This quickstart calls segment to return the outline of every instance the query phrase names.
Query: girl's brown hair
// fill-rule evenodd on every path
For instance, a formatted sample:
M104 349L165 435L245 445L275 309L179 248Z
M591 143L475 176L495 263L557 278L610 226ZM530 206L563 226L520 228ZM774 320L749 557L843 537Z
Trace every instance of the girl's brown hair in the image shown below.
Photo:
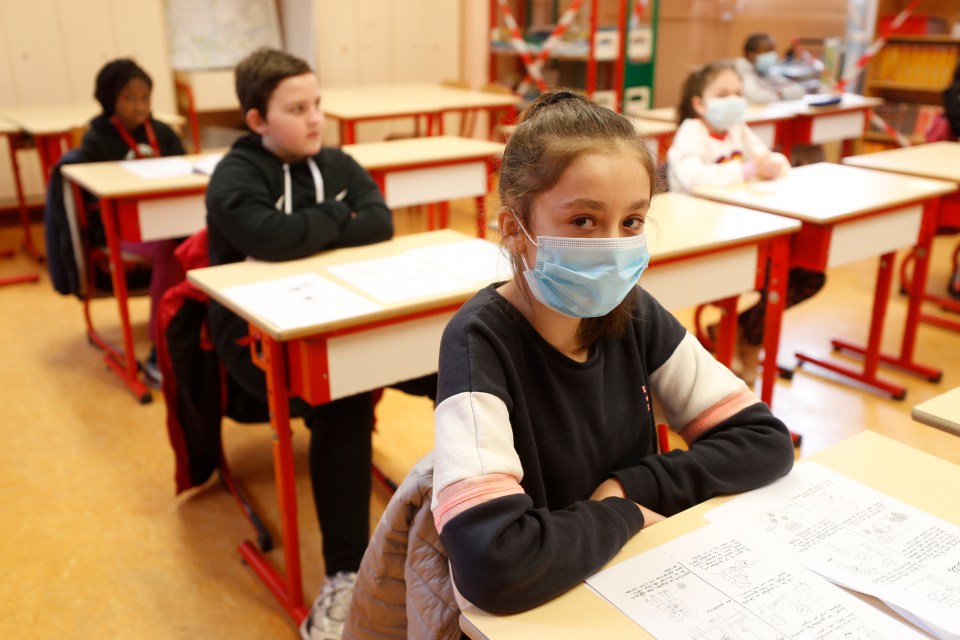
M699 117L692 104L693 97L701 97L705 88L723 71L728 70L738 73L733 63L728 61L713 61L690 73L684 82L681 94L681 100L677 109L677 122L681 123L686 119Z
M511 209L524 228L531 232L532 204L537 195L552 188L571 164L579 157L589 154L607 154L624 150L634 154L641 163L649 177L652 197L656 189L657 180L656 161L650 146L643 140L631 121L621 115L569 90L542 94L520 113L518 126L506 146L500 167L499 192L501 206ZM622 336L631 321L636 296L635 291L604 317L582 319L576 338L581 348L586 348L599 339ZM514 276L522 291L529 293L522 274L525 269L519 251L511 255Z

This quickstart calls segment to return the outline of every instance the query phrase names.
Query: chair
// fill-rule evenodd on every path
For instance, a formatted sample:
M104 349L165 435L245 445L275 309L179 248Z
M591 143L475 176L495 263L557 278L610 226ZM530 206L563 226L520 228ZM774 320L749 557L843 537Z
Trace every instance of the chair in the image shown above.
M201 141L198 116L191 86L185 82L178 80L175 83L177 104L179 112L187 115L188 120L191 131L191 136L193 149L192 153L201 153Z

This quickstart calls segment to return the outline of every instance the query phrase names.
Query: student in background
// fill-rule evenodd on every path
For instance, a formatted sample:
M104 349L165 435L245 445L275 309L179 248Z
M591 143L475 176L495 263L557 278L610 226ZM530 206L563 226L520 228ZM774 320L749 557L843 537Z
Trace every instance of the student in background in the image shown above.
M773 179L789 171L789 163L783 155L769 150L743 120L747 105L742 95L742 83L732 64L723 61L710 63L690 74L684 83L678 113L679 126L667 155L669 183L672 191L690 193L696 186L735 184L752 179ZM751 386L756 380L759 357L764 335L765 300L761 299L755 306L740 314L735 371ZM786 306L790 307L812 296L821 289L826 279L823 273L794 268L790 274Z
M102 113L93 119L82 140L80 151L83 162L116 161L185 154L182 144L174 130L151 117L152 78L131 59L117 59L106 64L98 73L95 84L95 97L102 107ZM151 262L149 335L152 345L148 356L142 363L147 382L158 388L160 381L156 350L157 314L161 297L166 290L183 279L184 274L173 253L180 240L169 239L146 242L121 242L122 250L147 258ZM93 216L94 233L102 234L95 200L91 198L87 206Z
M768 34L760 32L749 35L743 44L743 58L736 58L735 65L743 83L743 95L749 104L763 104L783 100L792 100L801 98L808 92L801 84L791 81L773 68L779 61L774 38Z
M441 343L438 404L435 414L435 461L432 508L458 594L483 610L505 614L527 610L565 592L602 567L639 530L715 495L760 487L788 472L794 460L788 430L753 393L714 358L636 282L649 261L644 228L656 177L654 156L627 119L574 93L544 93L524 111L503 155L499 185L501 207L498 218L504 248L512 257L513 279L486 287L463 306L447 326ZM689 450L657 455L651 395L664 407L666 421L690 444Z
M354 159L337 149L321 147L324 122L317 79L306 62L281 51L263 48L249 55L235 67L236 88L244 119L252 134L239 139L215 168L206 194L210 265L240 262L249 258L267 261L282 261L306 257L327 249L377 243L393 236L392 215L372 178ZM316 511L322 532L327 579L299 631L305 640L339 639L356 576L369 536L369 510L372 456L371 437L374 418L374 394L363 393L314 407L297 398L291 400L291 414L302 417L310 430L309 463ZM210 333L227 371L248 393L266 399L265 375L251 360L250 347L245 345L247 322L211 300L209 318ZM436 375L396 386L416 394L436 397Z

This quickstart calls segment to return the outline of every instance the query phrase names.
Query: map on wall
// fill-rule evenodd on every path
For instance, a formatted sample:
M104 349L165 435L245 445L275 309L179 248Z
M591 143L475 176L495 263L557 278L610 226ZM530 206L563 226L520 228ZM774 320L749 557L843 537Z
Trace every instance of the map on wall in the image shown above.
M282 48L281 33L275 0L165 0L168 42L170 46L172 69L188 71L231 68L246 55L260 46Z

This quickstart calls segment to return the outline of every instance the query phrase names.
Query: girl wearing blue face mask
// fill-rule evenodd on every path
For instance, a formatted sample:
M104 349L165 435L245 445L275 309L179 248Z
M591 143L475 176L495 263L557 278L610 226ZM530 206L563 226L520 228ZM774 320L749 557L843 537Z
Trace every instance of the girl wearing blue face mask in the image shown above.
M789 171L789 161L781 154L772 152L743 121L748 105L743 97L741 79L729 62L715 62L706 65L690 74L683 85L681 101L678 111L679 126L667 155L670 190L689 193L695 186L733 184L754 178L771 179Z
M746 386L708 354L683 327L636 283L649 259L644 231L657 171L652 153L627 119L580 96L563 92L542 95L524 111L503 155L499 186L501 205L497 220L515 277L482 290L459 310L444 332L440 355L432 509L460 599L497 614L527 610L568 590L602 567L640 529L718 494L743 491L769 483L792 468L793 450L787 430ZM689 449L657 455L653 397L657 398L669 425L688 443Z
M765 32L750 34L744 42L743 56L735 61L735 66L743 81L743 94L750 104L761 104L784 100L794 100L802 98L807 92L804 86L785 77L776 66L780 61L776 51L776 44L774 38Z
M746 104L741 94L742 87L739 76L728 62L713 62L690 74L684 84L678 114L680 124L667 155L670 190L689 194L697 185L735 184L752 179L773 179L789 171L789 162L782 154L771 152L743 121ZM765 300L761 299L756 305L739 315L736 357L732 367L747 384L752 386L756 381L759 356L764 336ZM825 281L825 274L798 268L790 271L786 307L791 307L811 297L821 289Z

